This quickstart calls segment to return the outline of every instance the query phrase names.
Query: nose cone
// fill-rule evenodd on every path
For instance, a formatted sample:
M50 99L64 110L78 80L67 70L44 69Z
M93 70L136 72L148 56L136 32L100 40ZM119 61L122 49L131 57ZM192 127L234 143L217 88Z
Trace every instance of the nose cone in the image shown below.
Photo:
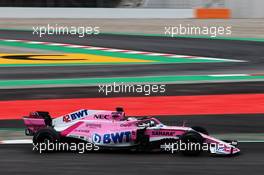
M240 149L236 148L234 148L232 154L236 154L240 152Z

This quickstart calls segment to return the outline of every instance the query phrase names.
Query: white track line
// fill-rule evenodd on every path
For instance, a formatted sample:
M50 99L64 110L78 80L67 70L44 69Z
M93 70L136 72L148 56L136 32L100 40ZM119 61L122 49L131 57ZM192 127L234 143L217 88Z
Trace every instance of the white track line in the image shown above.
M19 139L17 140L4 140L0 141L0 144L31 144L32 143L32 139Z
M192 58L194 59L198 59L205 60L206 58L206 60L221 61L237 62L248 62L244 60L227 59L217 58L203 57L198 57L196 58Z
M227 77L240 76L252 76L249 74L217 74L213 75L209 75L209 76L214 77Z

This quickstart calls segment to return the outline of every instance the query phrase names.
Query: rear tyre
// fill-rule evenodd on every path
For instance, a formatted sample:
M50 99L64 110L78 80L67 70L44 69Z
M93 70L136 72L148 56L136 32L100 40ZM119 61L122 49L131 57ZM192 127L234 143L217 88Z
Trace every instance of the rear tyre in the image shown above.
M189 131L182 135L180 140L182 144L186 145L184 147L183 146L184 150L181 150L184 155L189 156L198 156L202 151L203 142L204 140L202 136L198 133L193 131Z
M41 143L48 143L46 142L52 143L59 142L60 137L59 136L58 132L57 132L52 128L45 128L41 129L34 134L33 138L33 142L34 144Z
M190 128L192 128L192 129L203 134L208 135L209 135L209 133L205 128L198 126L194 126Z

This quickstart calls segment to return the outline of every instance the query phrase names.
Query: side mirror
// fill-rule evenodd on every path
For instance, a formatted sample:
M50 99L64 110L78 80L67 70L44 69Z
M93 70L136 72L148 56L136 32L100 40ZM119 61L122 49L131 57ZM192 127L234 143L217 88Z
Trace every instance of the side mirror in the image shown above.
M150 127L154 127L155 126L155 122L154 121L150 121L149 126Z

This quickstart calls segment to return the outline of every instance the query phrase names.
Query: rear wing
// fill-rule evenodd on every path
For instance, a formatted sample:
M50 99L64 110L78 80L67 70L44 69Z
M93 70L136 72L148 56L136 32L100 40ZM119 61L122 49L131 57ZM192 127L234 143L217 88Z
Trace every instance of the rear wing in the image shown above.
M40 111L35 111L37 112L32 112L27 116L23 117L23 120L26 127L25 134L28 135L32 135L38 131L40 129L48 126L52 126L52 119L48 112Z

